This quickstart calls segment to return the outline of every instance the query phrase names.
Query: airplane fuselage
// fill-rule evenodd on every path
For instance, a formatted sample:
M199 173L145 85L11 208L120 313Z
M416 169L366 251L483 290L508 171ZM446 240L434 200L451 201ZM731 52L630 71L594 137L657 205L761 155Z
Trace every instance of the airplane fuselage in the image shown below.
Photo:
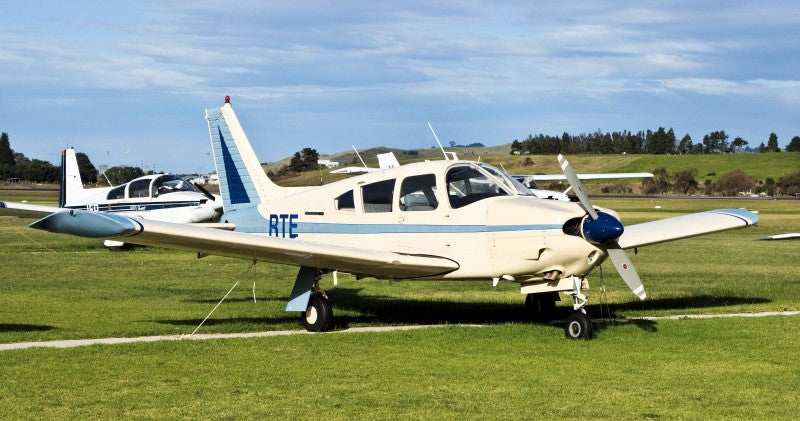
M220 203L216 203L201 193L195 191L183 180L170 174L156 174L135 179L127 183L115 187L87 189L68 195L64 208L114 213L130 217L177 223L196 223L213 220L221 208ZM181 185L182 189L168 189L169 183Z
M259 206L226 211L221 221L235 223L238 231L255 232L265 236L418 255L442 256L459 263L459 269L435 278L442 279L476 279L499 278L521 282L541 280L548 272L584 276L605 257L604 252L579 236L565 233L564 224L571 220L580 221L587 213L576 203L541 199L517 190L515 186L493 174L486 165L467 161L437 161L418 163L360 176L318 187L313 187L262 202Z

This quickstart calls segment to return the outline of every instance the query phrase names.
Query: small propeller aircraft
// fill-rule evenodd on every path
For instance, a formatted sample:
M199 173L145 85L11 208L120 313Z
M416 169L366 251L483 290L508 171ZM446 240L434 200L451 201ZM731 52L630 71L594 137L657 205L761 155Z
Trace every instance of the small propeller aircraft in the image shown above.
M537 198L531 191L503 171L485 163L456 160L421 162L361 175L321 186L285 189L273 183L264 172L227 98L222 107L205 110L224 206L222 222L236 225L232 232L83 210L60 211L35 222L30 227L62 233L198 252L198 257L209 254L295 265L300 267L285 310L302 313L302 323L308 331L325 331L332 327L333 313L330 300L319 284L321 274L335 270L378 279L440 280L504 280L518 283L530 307L543 313L553 309L560 292L572 298L574 310L564 325L567 338L591 338L593 326L585 311L587 275L608 257L637 298L647 297L642 282L624 250L684 238L757 224L757 216L744 210L723 209L697 213L623 227L616 212L593 206L574 171L563 155L557 158L580 202L568 202Z
M84 188L80 174L74 149L69 148L62 151L61 166L61 176L58 207L9 202L0 202L0 213L12 215L32 217L41 217L65 209L84 209L88 211L115 213L130 217L143 218L178 223L199 223L211 221L219 217L222 211L222 200L198 185L197 189L184 179L172 174L158 174L142 176L127 183L112 187ZM105 245L110 248L122 247L124 243L106 240Z

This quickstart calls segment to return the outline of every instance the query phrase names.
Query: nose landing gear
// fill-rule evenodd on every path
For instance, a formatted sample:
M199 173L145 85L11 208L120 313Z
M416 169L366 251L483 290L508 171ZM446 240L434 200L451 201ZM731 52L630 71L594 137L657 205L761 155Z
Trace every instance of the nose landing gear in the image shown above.
M594 328L593 323L586 313L584 307L588 298L580 292L583 281L583 279L576 276L572 276L573 290L566 293L572 296L574 301L573 307L575 311L566 319L565 326L565 336L569 339L582 339L587 340L592 338L594 333Z

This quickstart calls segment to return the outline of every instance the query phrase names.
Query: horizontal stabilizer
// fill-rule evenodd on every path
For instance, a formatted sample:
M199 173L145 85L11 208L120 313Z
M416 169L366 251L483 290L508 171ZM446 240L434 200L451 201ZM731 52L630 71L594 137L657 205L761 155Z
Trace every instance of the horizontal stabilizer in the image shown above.
M757 224L759 220L757 215L749 211L738 209L720 209L696 213L638 224L625 226L625 231L618 240L620 247L627 249L670 241L721 231L745 227Z
M56 213L31 224L33 228L85 237L110 239L132 244L155 246L207 254L247 259L253 259L293 265L335 270L387 279L433 277L456 270L460 266L456 262L443 257L423 255L413 255L323 244L293 239L269 237L263 235L141 219L77 210Z

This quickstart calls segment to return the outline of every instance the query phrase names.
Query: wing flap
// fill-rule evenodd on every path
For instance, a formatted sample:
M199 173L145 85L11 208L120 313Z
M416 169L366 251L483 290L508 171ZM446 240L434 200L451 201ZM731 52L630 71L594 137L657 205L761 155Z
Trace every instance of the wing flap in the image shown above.
M625 249L649 245L701 235L726 230L746 227L758 223L758 216L749 211L737 209L720 209L696 213L638 224L625 226L624 232L618 240L619 245Z
M73 210L56 213L31 224L32 228L93 238L104 238L134 244L153 246L231 257L329 269L390 279L432 277L455 270L460 266L454 261L440 256L413 255L324 244L292 239L270 237L260 234L234 232L188 225L124 217L119 215Z

